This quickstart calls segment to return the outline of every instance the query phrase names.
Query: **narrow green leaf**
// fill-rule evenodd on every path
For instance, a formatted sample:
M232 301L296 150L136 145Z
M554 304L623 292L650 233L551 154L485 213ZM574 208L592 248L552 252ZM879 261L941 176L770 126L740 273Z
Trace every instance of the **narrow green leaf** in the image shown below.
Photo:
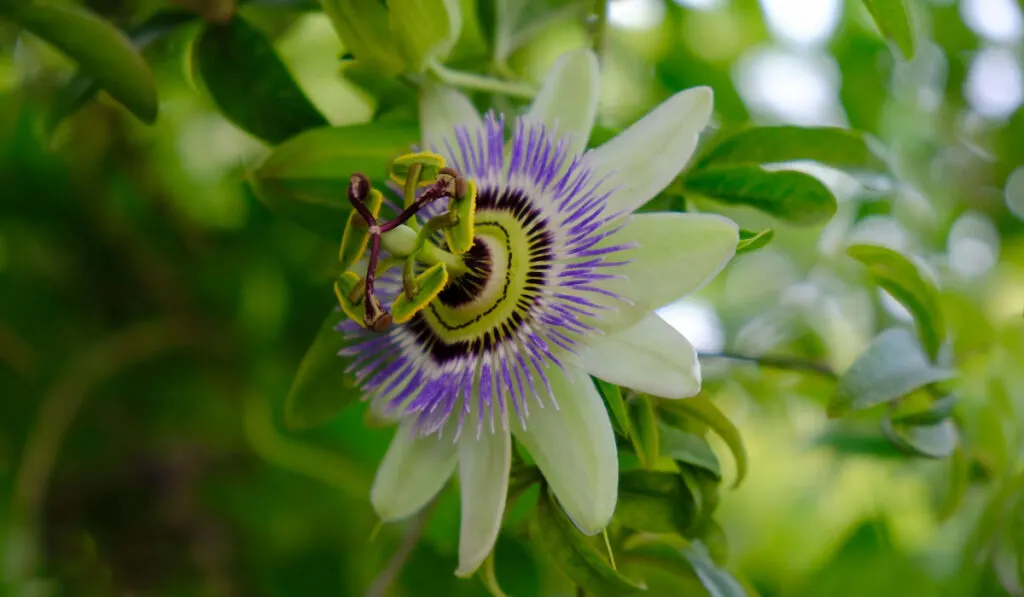
M886 416L882 421L882 429L887 438L895 447L909 454L932 458L946 458L952 454L958 443L958 435L955 425L948 419L932 425L906 425L894 423Z
M660 423L659 427L660 443L660 452L664 456L699 467L711 473L717 479L721 478L720 464L716 455L705 439L695 434L676 429Z
M142 53L155 42L160 40L183 25L196 21L199 17L194 13L177 10L163 10L156 13L141 23L129 29L127 33L134 46ZM53 108L49 117L49 123L51 127L75 112L93 98L100 89L100 85L84 71L80 70L57 92Z
M746 449L738 429L705 395L700 395L682 400L666 401L661 401L661 407L668 409L680 414L692 416L703 422L724 440L731 451L736 462L737 475L732 487L738 487L747 473L748 461Z
M224 115L242 129L267 142L277 144L306 130L328 125L326 120L304 94L266 36L237 16L225 24L208 23L195 43L193 57L207 89Z
M813 161L852 173L889 174L889 169L883 156L885 150L879 141L860 131L834 127L804 127L784 125L782 126L754 127L740 131L725 138L702 156L692 169L697 170L709 167L746 164L751 165L799 161Z
M746 597L746 592L738 581L729 573L721 569L711 560L703 546L696 542L690 546L682 549L682 554L690 562L708 593L710 597Z
M660 443L658 433L658 424L651 398L644 396L640 396L630 400L627 404L631 426L635 431L632 437L635 450L641 462L645 468L651 468L656 464L659 458L659 451Z
M896 44L905 58L909 60L913 58L915 51L915 47L910 20L909 9L906 0L864 0L865 5L883 36Z
M332 310L321 326L313 342L304 355L285 401L284 415L285 425L292 429L310 428L327 422L348 406L359 401L361 393L352 375L345 373L345 363L337 354L345 345L345 336L334 329L345 317L340 311Z
M618 502L616 506L615 520L624 526L633 530L660 533L678 533L684 536L693 526L698 518L697 506L682 476L672 472L633 470L620 473Z
M546 491L539 501L530 528L531 539L544 551L552 562L571 580L590 594L602 597L612 597L642 591L645 587L624 576L613 568L603 552L603 548L599 549L595 538L582 535L565 515L550 492Z
M880 286L910 311L914 318L918 332L930 357L934 361L937 357L945 336L945 327L939 293L933 282L922 274L915 264L909 259L896 251L885 247L864 244L851 246L846 250L850 256L868 266L870 273Z
M633 434L629 417L622 394L621 388L617 385L606 382L596 377L591 377L594 382L612 415L612 421L616 430L623 436L631 439Z
M157 89L154 77L145 61L124 33L92 12L73 6L54 6L38 4L30 4L16 9L12 14L15 21L33 33L56 47L76 62L82 71L141 120L149 124L156 120L158 109Z
M377 123L344 127L324 127L301 134L276 147L258 168L251 173L250 180L256 196L276 214L339 242L351 208L346 195L351 173L361 172L375 180L386 180L388 161L407 150L418 139L418 131L414 126Z
M683 194L694 193L726 204L747 206L757 209L794 224L807 225L821 224L833 216L837 208L836 199L828 188L816 178L805 173L789 170L768 171L754 164L710 167L688 173L683 181Z
M935 367L928 361L915 337L909 331L899 328L890 328L875 337L867 348L840 378L828 406L828 416L833 417L841 416L851 411L862 410L898 399L921 387L952 377L952 372Z
M754 232L746 230L740 230L739 238L739 242L736 249L736 253L752 252L765 246L774 238L774 230L769 228L760 232Z

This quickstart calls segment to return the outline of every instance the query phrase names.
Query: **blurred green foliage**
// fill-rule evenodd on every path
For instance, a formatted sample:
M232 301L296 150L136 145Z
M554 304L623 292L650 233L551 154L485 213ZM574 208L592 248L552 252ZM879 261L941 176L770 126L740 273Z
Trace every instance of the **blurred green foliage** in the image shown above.
M885 1L614 0L609 4L555 0L462 1L457 40L445 26L407 46L347 30L351 5L372 11L374 28L416 29L375 4L278 0L223 1L93 0L84 3L0 0L0 523L0 595L137 595L513 595L627 594L644 581L650 595L1024 595L1024 420L1024 130L1021 5L1007 0ZM668 313L705 353L702 395L675 403L600 384L621 443L620 507L607 541L582 539L526 465L515 470L504 531L479 580L455 579L459 489L450 483L424 517L380 529L366 497L392 431L373 420L331 358L341 339L322 333L331 322L338 247L347 212L337 202L353 169L382 178L387 160L417 139L416 86L434 78L465 86L480 109L520 110L558 53L587 43L601 50L603 83L596 146L680 88L709 84L716 93L716 120L691 168L648 207L724 213L744 228L744 252L697 298ZM812 37L792 23L835 19ZM1003 17L979 22L978 9Z

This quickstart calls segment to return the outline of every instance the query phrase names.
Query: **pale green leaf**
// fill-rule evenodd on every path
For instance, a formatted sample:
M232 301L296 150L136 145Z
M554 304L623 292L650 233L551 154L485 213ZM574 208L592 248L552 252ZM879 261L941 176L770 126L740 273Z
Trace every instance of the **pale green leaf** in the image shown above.
M883 36L896 44L902 53L905 59L909 60L913 58L915 51L915 44L910 19L909 7L906 0L864 0L865 5Z
M816 178L805 173L789 170L768 170L756 165L715 166L689 172L682 181L684 196L693 193L710 199L731 205L752 207L793 224L808 225L820 224L830 220L837 210L836 199L828 188Z
M660 423L659 428L661 455L679 461L688 463L708 471L718 479L721 478L720 464L716 455L705 439L695 434L677 429Z
M917 425L907 425L894 423L887 417L882 419L882 429L887 438L895 446L906 453L931 458L946 458L952 454L958 443L958 436L956 428L952 421L947 419L935 424Z
M804 127L785 125L779 126L754 127L743 130L729 136L715 145L697 161L692 169L697 170L707 167L744 164L750 165L800 161L812 161L853 173L865 173L884 176L890 172L884 157L884 149L879 140L859 131L835 127Z
M933 366L927 359L913 334L901 328L891 328L879 334L840 378L828 406L829 417L841 416L852 411L861 410L896 400L921 387L953 377L950 371Z
M731 451L736 462L736 479L732 487L737 487L742 481L746 474L748 466L747 452L738 429L704 394L683 400L667 401L662 401L660 406L675 413L693 417L703 422L718 435L722 438Z
M868 266L870 273L879 285L910 311L914 317L918 332L930 357L934 361L937 357L945 336L945 326L939 293L933 282L922 274L912 261L896 251L885 247L861 244L851 246L846 250L850 256Z

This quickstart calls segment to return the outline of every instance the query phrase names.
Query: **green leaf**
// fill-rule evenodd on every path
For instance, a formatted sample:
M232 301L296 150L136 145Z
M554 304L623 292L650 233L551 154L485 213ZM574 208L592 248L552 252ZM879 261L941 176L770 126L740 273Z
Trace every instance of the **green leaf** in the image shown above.
M304 94L266 36L238 17L225 24L208 23L195 43L193 56L199 72L211 96L226 117L242 129L267 142L277 144L306 130L328 125L326 120Z
M711 473L717 479L721 478L720 464L716 455L705 439L695 434L680 430L661 424L659 428L660 442L660 452L664 456L699 467Z
M826 447L844 455L857 456L865 456L888 459L903 459L905 455L898 450L875 428L869 431L858 425L837 424L831 426L819 435L810 445L816 447Z
M346 50L352 53L361 65L378 73L380 78L392 78L405 70L405 64L397 39L393 36L389 23L389 15L386 2L378 0L320 0L324 12L330 19Z
M622 394L621 388L617 385L606 382L596 377L591 377L612 415L612 421L616 430L623 436L631 439L633 432L626 406Z
M154 77L145 61L124 33L95 14L74 6L55 6L31 4L14 10L11 17L25 28L56 47L76 62L82 71L141 120L149 124L156 120L158 109L157 91Z
M718 507L719 501L719 478L705 469L685 463L679 463L680 475L681 475L694 503L694 525L690 528L694 531L709 519ZM686 536L691 536L695 533L691 532Z
M956 428L952 421L948 419L932 425L906 425L893 422L886 416L882 421L882 429L887 438L895 447L909 454L932 458L945 458L951 455L958 445L958 436Z
M726 204L747 206L757 209L794 224L807 225L819 224L828 221L835 213L837 208L836 199L828 188L816 178L805 173L789 170L770 171L754 165L736 165L732 166L715 166L688 173L683 181L684 194L695 193Z
M578 19L587 14L593 4L583 0L477 0L478 12L480 16L481 29L490 45L493 53L494 63L505 64L510 55L548 27L560 21Z
M728 136L703 155L692 169L730 165L752 165L809 160L846 171L885 175L890 172L884 157L884 148L879 141L862 132L836 127L803 127L787 125L749 128Z
M934 361L937 357L945 336L945 327L939 293L933 282L922 274L912 261L898 252L885 247L870 245L853 245L846 250L850 256L868 266L870 274L876 279L878 284L904 306L914 317L918 332L930 357Z
M196 21L199 17L194 13L176 10L164 10L156 13L141 23L129 29L127 33L135 47L141 52L157 41L162 39L182 25ZM79 71L58 91L49 119L51 127L57 124L64 118L74 113L90 100L100 89L100 85L84 71Z
M594 538L582 535L565 515L550 492L546 490L539 502L529 528L532 539L567 577L590 594L610 597L642 591L645 587L622 575L612 567L609 561L598 547Z
M690 546L682 549L683 556L688 560L707 591L711 597L746 597L746 592L741 585L732 575L716 566L707 554L703 546L696 542Z
M957 447L954 451L950 460L950 471L947 485L937 506L937 517L939 521L946 521L957 512L965 497L969 482L970 468L970 461L962 447Z
M615 519L624 526L633 530L660 533L678 533L684 536L693 526L698 518L697 508L691 493L681 475L672 472L632 470L620 473L618 502L616 506Z
M913 58L915 51L915 45L910 22L909 9L905 0L864 0L865 5L883 36L896 44L908 61Z
M746 230L740 230L739 237L739 242L736 249L736 253L752 252L765 246L774 238L774 230L769 228L760 232L754 232Z
M891 415L892 422L897 423L911 425L930 425L938 423L950 417L957 403L957 398L953 395L947 395L934 401L929 408L919 411Z
M828 416L833 417L841 416L851 411L861 410L896 400L924 386L952 377L952 372L934 367L926 358L914 336L909 331L899 328L890 328L879 334L841 377L828 406Z
M722 438L729 448L736 462L737 476L732 487L738 487L747 473L748 461L746 449L738 429L704 394L682 400L666 401L661 401L661 407L671 410L676 413L691 416L705 423L712 430Z
M659 458L659 451L660 443L658 435L658 424L651 398L644 396L639 396L630 400L627 404L631 426L636 431L632 436L634 448L644 468L651 468L656 464Z
M334 329L345 317L340 311L332 310L321 326L316 337L304 355L285 401L284 415L285 425L292 429L305 429L328 422L346 407L360 400L361 393L352 375L345 373L345 363L337 354L345 345L345 336Z
M276 147L250 176L250 181L257 197L275 214L339 242L351 207L346 198L350 175L355 172L362 172L374 180L386 180L388 161L407 150L418 139L418 131L414 126L377 123L344 127L324 127L301 134Z
M685 577L697 577L709 597L745 597L746 593L738 581L727 572L717 567L707 554L707 549L698 541L680 547L673 545L662 539L657 538L631 547L625 556L631 560L656 566L671 573Z
M398 40L408 68L422 72L432 60L444 61L459 38L462 26L461 8L458 0L388 0L389 25L394 38Z

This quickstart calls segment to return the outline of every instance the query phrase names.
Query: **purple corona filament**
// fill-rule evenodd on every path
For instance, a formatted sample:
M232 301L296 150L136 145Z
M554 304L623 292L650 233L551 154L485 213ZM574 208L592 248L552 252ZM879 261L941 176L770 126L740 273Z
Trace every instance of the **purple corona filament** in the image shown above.
M508 425L509 416L516 416L525 429L531 406L558 408L545 371L572 357L583 337L600 333L596 323L602 312L615 309L621 298L605 287L616 267L626 263L621 252L634 246L609 239L626 221L623 213L609 213L607 199L613 190L591 170L586 155L571 155L568 141L540 123L517 119L507 154L504 120L488 113L481 128L456 128L454 141L430 149L444 156L449 165L477 185L475 245L461 256L467 272L452 277L435 300L408 321L377 334L348 319L337 326L348 342L339 354L349 361L347 368L378 412L395 417L414 417L418 434L451 432L458 437L468 416L476 419L477 434ZM403 289L399 271L389 270L376 277L376 294L383 303L393 301ZM447 210L446 196L425 202L417 199L413 216L425 221ZM430 186L420 197L436 192Z

